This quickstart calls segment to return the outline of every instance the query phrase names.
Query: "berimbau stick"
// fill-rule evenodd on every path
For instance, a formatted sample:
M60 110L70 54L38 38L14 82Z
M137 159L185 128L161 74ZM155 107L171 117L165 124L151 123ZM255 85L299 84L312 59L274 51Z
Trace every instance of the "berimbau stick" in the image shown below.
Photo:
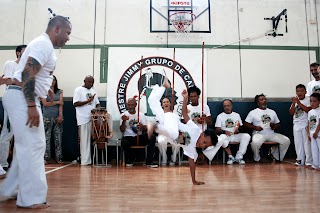
M204 41L202 44L202 117L204 114ZM204 124L205 120L202 124L202 131L204 131Z
M141 56L141 62L140 69L139 73L140 71L139 85L138 92L139 90L138 101L138 123L140 126L140 100L141 92L140 92L143 88L142 87L142 70L143 56ZM137 146L139 146L139 135L140 127L138 132L137 130ZM141 90L140 89L141 86Z

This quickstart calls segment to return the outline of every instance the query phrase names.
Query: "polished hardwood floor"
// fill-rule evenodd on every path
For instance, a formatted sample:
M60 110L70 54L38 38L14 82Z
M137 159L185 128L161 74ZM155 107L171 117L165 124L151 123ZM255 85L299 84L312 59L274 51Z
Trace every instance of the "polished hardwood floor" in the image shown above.
M298 167L289 162L277 163L273 162L264 164L248 163L244 165L226 165L218 164L197 166L196 175L198 181L204 181L205 185L194 186L191 182L188 165L169 167L150 168L142 165L134 166L130 168L113 166L109 168L103 168L88 166L81 166L77 164L67 164L63 166L58 164L50 164L46 166L48 184L49 188L47 200L52 206L44 210L29 210L16 208L15 200L0 203L0 212L124 212L175 212L179 213L188 212L231 212L236 213L247 212L286 212L295 213L320 212L320 171L310 170L304 167Z

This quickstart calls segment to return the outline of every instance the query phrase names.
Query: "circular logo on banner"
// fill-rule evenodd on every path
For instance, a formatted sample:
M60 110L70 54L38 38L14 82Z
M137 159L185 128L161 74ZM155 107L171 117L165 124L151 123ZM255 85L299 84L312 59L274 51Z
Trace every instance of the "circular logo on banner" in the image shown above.
M141 60L137 61L127 68L121 77L118 84L117 89L117 104L119 112L122 113L126 110L126 106L127 94L129 94L129 97L138 97L140 92L140 98L145 95L147 100L152 90L153 86L157 84L161 86L162 84L166 74L170 82L172 88L166 90L163 97L168 97L171 101L171 105L176 105L178 98L176 94L179 90L178 87L182 91L183 89L188 88L196 85L191 75L187 69L182 65L176 61L165 57L149 57ZM151 111L147 105L146 110L146 116L152 116ZM175 78L173 83L173 75L174 74ZM140 74L140 69L142 71Z

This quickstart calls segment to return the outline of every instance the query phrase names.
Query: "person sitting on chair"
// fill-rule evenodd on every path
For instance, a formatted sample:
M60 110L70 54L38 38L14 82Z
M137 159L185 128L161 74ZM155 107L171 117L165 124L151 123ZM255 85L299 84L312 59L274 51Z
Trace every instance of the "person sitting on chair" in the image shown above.
M120 129L123 135L121 142L121 146L126 156L125 161L127 167L133 166L135 158L131 146L140 145L147 146L147 150L146 163L148 167L155 168L159 166L153 163L153 159L155 151L155 146L156 138L154 135L149 139L146 133L147 128L146 127L146 119L145 115L141 112L136 111L137 102L134 98L129 98L127 101L127 111L121 114ZM139 133L139 142L137 137ZM139 120L138 117L138 113L139 113Z
M255 161L259 162L261 158L259 152L261 146L264 142L269 141L275 142L279 143L280 151L280 160L277 154L278 152L278 147L271 150L270 157L278 161L282 161L287 151L290 144L290 139L283 135L275 132L276 129L280 128L280 121L275 111L271 109L267 108L267 99L264 94L260 94L255 96L255 102L259 107L251 111L250 111L245 120L245 126L253 131L253 133L251 145L254 156Z
M244 154L246 153L247 147L251 138L249 134L245 133L239 133L239 129L241 125L242 127L242 122L241 118L239 114L235 112L233 112L233 104L231 100L225 99L223 103L224 112L220 113L217 117L215 125L217 134L224 134L228 137L227 139L228 143L227 144L223 144L222 147L224 147L225 151L228 155L228 159L227 164L230 165L234 163L232 162L236 162L240 164L245 164L245 161L243 159ZM235 159L233 156L231 152L229 144L231 142L238 142L240 143L238 152L237 153Z

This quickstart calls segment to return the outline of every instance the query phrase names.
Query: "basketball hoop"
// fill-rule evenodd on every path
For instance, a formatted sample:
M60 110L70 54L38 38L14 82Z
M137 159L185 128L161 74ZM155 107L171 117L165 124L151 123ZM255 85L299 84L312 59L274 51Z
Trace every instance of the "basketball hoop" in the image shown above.
M191 30L193 22L196 18L196 14L195 16L192 12L186 11L180 11L170 15L169 18L170 23L174 26L174 31L175 29L176 35L178 40L188 41L189 37L190 38L189 34Z

